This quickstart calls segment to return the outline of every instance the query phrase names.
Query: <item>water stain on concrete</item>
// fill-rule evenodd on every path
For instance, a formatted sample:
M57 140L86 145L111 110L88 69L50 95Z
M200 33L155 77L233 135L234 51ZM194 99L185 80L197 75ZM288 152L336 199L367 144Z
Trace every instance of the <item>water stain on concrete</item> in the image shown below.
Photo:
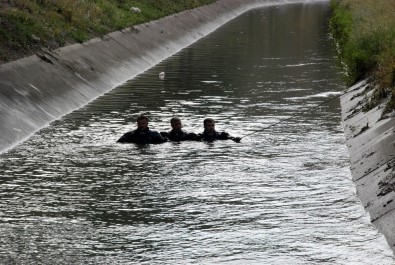
M350 168L356 187L357 193L366 210L369 212L372 222L386 238L393 251L395 242L395 132L395 117L394 113L385 118L382 117L383 106L378 106L367 112L361 111L361 102L366 95L370 90L368 80L365 80L352 87L341 97L342 115L343 125L347 144L350 155Z

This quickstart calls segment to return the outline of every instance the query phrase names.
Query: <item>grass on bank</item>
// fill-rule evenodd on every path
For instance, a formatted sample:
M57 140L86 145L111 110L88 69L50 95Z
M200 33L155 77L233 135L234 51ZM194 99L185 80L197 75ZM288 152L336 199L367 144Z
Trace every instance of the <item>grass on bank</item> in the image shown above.
M89 39L111 32L156 19L185 10L212 3L217 0L1 0L0 5L0 64L30 55L44 48L53 49L74 43L81 43ZM131 11L131 7L138 7L142 13L135 13Z
M340 58L346 66L348 76L347 80L349 85L353 84L367 76L373 76L376 84L372 97L366 100L365 110L368 110L376 106L386 98L391 97L386 107L385 112L395 109L395 4L395 0L331 0L331 4L333 12L331 20L331 29L334 37L339 47Z

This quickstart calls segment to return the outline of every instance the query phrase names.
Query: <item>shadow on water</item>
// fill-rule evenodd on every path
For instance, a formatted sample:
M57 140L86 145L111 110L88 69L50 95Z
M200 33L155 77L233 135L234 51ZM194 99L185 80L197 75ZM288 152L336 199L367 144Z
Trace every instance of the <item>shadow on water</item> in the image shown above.
M36 134L28 141L0 156L0 243L0 263L11 264L257 264L394 264L392 254L381 235L374 229L355 194L349 171L348 156L340 123L340 109L338 100L319 105L342 91L341 70L337 68L335 54L328 31L329 8L326 2L297 4L253 10L226 24L222 28L84 107L62 118ZM201 132L203 118L210 116L217 120L217 129L238 136L250 135L239 144L230 141L166 143L159 145L140 146L116 144L116 140L125 132L135 127L135 117L141 113L150 115L150 128L161 131L169 131L169 120L174 115L181 116L186 131ZM164 81L157 78L161 71L166 73Z

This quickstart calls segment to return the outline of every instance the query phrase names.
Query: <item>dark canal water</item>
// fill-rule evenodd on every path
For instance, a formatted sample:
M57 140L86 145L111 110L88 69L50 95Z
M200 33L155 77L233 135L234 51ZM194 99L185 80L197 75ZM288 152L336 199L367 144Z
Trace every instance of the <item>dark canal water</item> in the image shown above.
M329 3L297 4L253 10L228 23L217 31L83 108L68 115L32 136L30 140L0 156L0 264L369 264L395 264L392 254L383 237L371 224L356 195L349 171L348 155L341 126L339 100L325 101L340 94L344 87L328 31ZM142 146L115 144L116 140L125 132L135 128L135 117L142 112L151 117L150 128L161 131L169 130L169 119L174 115L181 116L186 131L201 132L203 119L210 116L217 121L217 129L238 136L246 136L240 144L231 141L166 143L159 145ZM159 80L158 72L166 72L165 80Z

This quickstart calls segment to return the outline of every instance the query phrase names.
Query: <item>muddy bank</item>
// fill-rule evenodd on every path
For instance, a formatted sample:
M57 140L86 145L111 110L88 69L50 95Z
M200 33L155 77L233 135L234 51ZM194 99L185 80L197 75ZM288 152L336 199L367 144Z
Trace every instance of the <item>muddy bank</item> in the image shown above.
M39 54L6 64L0 65L0 136L0 153L27 139L31 135L51 122L74 110L79 108L101 95L141 73L213 31L228 21L253 8L272 5L277 5L310 1L296 0L220 0L216 3L180 13L158 20L109 34L101 38L94 39L82 44L77 44L51 51L43 51Z
M372 223L377 227L380 232L384 234L392 250L395 251L395 155L395 113L393 113L386 118L382 119L383 104L367 112L362 111L362 102L365 96L369 96L372 91L371 85L366 80L350 88L345 95L341 98L343 126L345 133L347 145L350 155L351 171L356 187L357 193L363 205L370 215Z

